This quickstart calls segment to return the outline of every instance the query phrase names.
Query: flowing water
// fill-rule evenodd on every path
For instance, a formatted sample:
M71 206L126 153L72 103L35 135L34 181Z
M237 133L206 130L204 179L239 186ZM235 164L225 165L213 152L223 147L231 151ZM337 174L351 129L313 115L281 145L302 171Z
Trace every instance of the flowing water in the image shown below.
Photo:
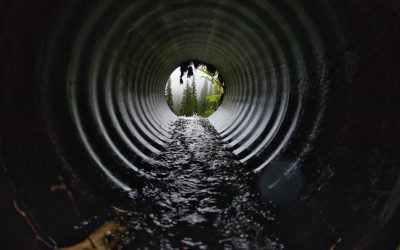
M172 137L165 151L151 166L151 172L162 180L147 182L133 197L132 207L128 210L132 212L125 222L128 226L128 235L122 242L119 247L123 249L283 249L283 246L275 236L270 233L276 222L276 217L271 210L268 203L262 201L257 191L253 174L245 170L225 145L218 138L216 132L205 118L180 118L173 124Z

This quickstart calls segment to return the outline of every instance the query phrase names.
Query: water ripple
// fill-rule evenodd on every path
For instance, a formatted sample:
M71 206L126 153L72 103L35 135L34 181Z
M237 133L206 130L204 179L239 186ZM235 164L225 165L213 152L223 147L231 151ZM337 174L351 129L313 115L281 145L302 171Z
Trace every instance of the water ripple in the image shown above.
M205 118L179 118L172 126L172 137L164 153L154 157L155 161L149 167L148 171L155 173L158 177L162 177L161 181L147 183L139 192L138 196L132 202L132 207L139 212L128 218L130 234L120 247L142 249L150 248L163 249L186 249L190 248L203 249L284 249L278 239L269 233L276 222L276 217L251 185L255 183L253 174L245 170L226 147L217 138L217 133Z

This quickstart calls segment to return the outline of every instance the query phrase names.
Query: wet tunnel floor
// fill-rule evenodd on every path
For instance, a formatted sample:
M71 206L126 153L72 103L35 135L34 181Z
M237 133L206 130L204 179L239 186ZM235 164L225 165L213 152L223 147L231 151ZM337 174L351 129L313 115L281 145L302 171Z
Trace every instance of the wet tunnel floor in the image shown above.
M124 224L128 225L128 235L121 243L119 247L123 249L247 249L282 249L283 245L279 241L271 232L276 223L276 217L271 211L268 204L262 201L257 191L253 174L245 171L229 150L217 137L217 133L207 120L202 118L179 118L172 126L172 137L163 154L159 155L151 165L151 170L160 181L146 183L138 192L133 194L133 201L129 209L131 216L124 218Z

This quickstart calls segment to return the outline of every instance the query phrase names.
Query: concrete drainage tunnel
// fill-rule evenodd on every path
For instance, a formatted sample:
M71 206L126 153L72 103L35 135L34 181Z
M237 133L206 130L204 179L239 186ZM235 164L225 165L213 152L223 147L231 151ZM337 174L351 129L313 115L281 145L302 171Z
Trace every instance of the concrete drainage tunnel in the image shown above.
M46 245L34 238L39 234L44 239L51 237L60 247L82 240L82 231L73 229L77 219L67 195L51 191L53 186L65 181L82 218L102 217L109 206L128 201L132 191L149 180L162 182L148 166L171 139L171 125L179 119L167 106L164 96L165 84L171 72L183 62L197 60L215 66L223 75L227 87L221 107L208 119L217 132L219 140L232 152L242 168L256 176L255 181L262 197L273 204L279 220L273 232L287 249L395 249L400 242L400 142L399 84L400 32L400 3L394 0L381 1L237 0L208 1L202 0L144 1L111 0L101 1L16 1L0 2L1 91L0 96L1 231L3 249L47 249ZM15 207L27 214L24 219Z

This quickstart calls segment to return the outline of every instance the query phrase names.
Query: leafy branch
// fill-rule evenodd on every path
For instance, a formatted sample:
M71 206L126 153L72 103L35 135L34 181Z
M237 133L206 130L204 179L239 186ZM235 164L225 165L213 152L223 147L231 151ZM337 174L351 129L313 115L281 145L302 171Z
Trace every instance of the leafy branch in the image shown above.
M210 116L218 107L221 103L224 92L224 83L220 81L220 79L218 71L216 69L214 72L210 72L206 67L202 67L198 69L208 76L201 76L211 82L213 86L213 90L215 91L215 94L210 95L205 98L209 101L211 105L210 109L205 111L205 116Z

